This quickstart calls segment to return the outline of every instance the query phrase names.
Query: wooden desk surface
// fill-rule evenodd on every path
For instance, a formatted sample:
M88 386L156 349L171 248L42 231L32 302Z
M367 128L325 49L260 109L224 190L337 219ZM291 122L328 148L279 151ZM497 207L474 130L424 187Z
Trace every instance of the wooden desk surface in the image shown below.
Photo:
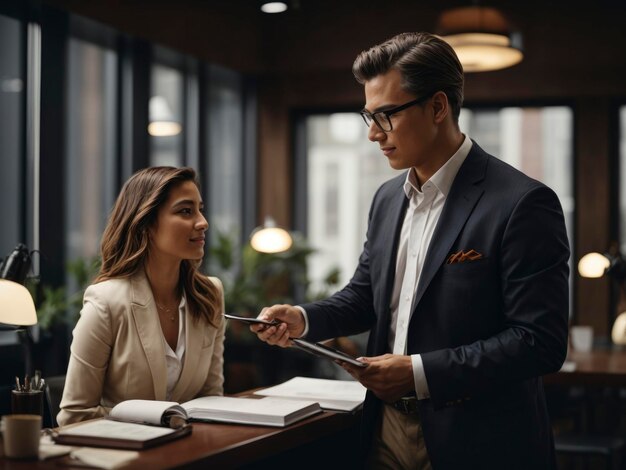
M295 424L284 428L207 423L194 423L192 435L140 452L140 457L124 468L163 469L183 466L187 468L233 468L251 464L267 458L273 457L300 446L312 443L323 438L331 437L358 424L359 415L326 411ZM29 469L74 468L67 466L60 467L56 459L51 459L43 462L10 460L0 456L0 469L7 470Z
M569 372L560 371L556 373L547 375L543 377L544 383L548 384L571 385L585 385L619 387L626 386L626 350L614 349L595 349L589 352L581 352L571 351L568 355L567 361L573 361L576 365L575 371Z

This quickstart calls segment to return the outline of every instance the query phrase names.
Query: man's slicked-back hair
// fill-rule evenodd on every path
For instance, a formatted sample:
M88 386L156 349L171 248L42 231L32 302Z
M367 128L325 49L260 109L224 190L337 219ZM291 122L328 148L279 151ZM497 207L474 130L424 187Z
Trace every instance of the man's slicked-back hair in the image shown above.
M464 74L462 66L456 54L450 45L440 38L429 33L402 33L382 43L360 53L355 60L352 70L357 81L362 84L395 68L401 73L403 89L417 97L424 97L440 91L445 93L450 104L454 121L458 123L458 118L463 101Z

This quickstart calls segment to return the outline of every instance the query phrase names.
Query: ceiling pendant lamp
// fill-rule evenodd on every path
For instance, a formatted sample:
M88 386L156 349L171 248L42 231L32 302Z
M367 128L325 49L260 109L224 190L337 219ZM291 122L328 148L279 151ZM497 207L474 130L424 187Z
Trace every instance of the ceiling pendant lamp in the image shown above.
M165 98L161 96L152 96L149 101L149 119L148 132L151 136L158 137L166 137L178 135L182 130L182 126L175 118Z
M250 243L253 249L262 253L279 253L287 251L293 245L293 240L289 232L277 226L273 218L269 217L266 217L263 225L256 228L253 231L250 238Z
M452 9L445 11L440 16L437 27L438 34L453 47L462 65L465 72L482 72L503 69L517 64L523 59L521 34L511 30L507 20L502 13L493 8L477 6L472 6Z

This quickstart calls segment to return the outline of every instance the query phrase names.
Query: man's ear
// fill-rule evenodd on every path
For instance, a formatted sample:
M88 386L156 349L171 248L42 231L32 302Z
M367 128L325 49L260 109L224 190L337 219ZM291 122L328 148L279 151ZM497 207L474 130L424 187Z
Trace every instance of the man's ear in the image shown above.
M450 111L450 107L448 99L446 93L439 91L434 94L432 98L432 102L434 113L434 119L435 123L439 124L443 122L448 115Z

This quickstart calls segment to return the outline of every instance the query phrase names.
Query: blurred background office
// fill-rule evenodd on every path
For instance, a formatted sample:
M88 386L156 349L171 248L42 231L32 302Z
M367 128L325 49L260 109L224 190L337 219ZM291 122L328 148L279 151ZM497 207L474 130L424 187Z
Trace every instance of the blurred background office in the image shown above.
M83 291L98 263L99 238L119 185L138 169L152 165L191 165L200 172L210 228L205 270L224 279L230 313L253 315L267 302L296 302L333 292L350 278L362 246L371 198L378 185L395 174L377 147L366 140L366 128L358 114L363 104L362 88L351 76L351 63L360 51L403 31L503 33L511 47L501 46L513 60L492 71L467 63L466 96L459 125L488 151L555 189L563 205L571 247L571 324L592 326L596 349L616 350L610 334L617 314L624 310L622 280L615 277L583 278L576 270L579 259L588 252L609 252L615 261L626 248L626 5L622 1L570 2L442 1L286 0L284 12L266 13L258 0L93 0L4 0L0 5L0 259L21 242L36 251L28 284L38 309L38 325L31 328L34 339L33 361L48 376L64 375L72 331ZM341 376L340 369L293 352L272 349L253 339L246 330L230 324L226 344L226 391L232 392L277 382L295 375ZM291 249L277 254L260 253L249 246L250 234L269 219L293 234ZM0 383L7 383L24 368L16 334L0 331ZM619 412L593 411L605 435L624 429L624 387L610 393ZM364 343L364 337L341 339L338 345L358 354ZM466 8L490 10L474 21L453 12ZM609 426L601 416L618 414L622 421Z

